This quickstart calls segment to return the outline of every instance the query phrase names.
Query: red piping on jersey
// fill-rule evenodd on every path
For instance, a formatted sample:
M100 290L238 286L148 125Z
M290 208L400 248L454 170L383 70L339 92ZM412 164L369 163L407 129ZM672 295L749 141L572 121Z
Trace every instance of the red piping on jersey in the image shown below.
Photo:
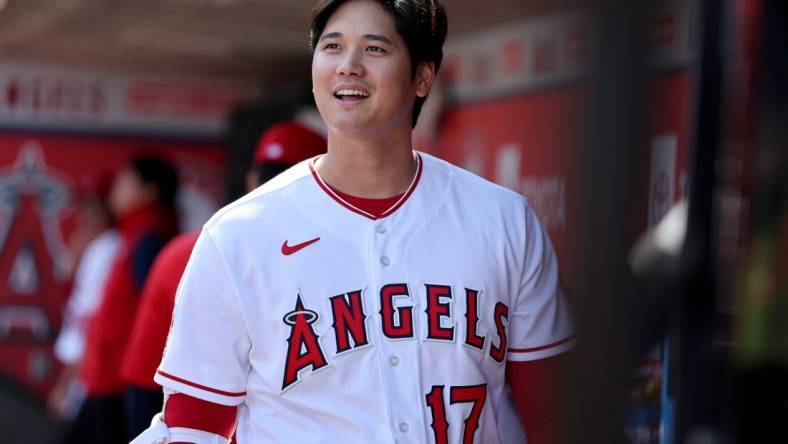
M417 170L415 176L408 189L398 201L380 215L379 217L361 209L344 199L331 189L329 185L325 183L318 173L314 165L317 159L315 159L309 164L310 170L315 180L322 190L338 203L349 210L372 220L376 220L384 218L398 210L408 199L415 189L420 179L422 171L422 160L420 154L416 153L417 161Z
M567 338L553 343L542 346L531 348L518 349L514 348L509 348L508 351L516 353L523 353L539 351L555 347L570 341L574 339L574 335Z
M157 370L157 373L165 377L174 381L182 383L202 390L221 395L225 396L234 397L238 397L243 396L247 393L243 392L229 392L216 389L195 383L169 374L160 370Z

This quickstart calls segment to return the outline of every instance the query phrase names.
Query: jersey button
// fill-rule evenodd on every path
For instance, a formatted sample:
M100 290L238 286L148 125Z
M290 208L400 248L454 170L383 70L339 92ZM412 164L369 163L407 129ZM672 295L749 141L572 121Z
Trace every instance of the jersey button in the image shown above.
M391 366L398 366L398 365L400 361L398 357L396 356L392 356L389 358L389 362Z
M381 257L380 261L384 266L388 266L391 262L389 258L390 257L384 256L382 257Z
M386 227L381 224L382 225L377 225L376 230L378 233L382 234L386 232Z
M399 430L403 433L407 433L409 430L409 426L407 423L403 422L399 424Z

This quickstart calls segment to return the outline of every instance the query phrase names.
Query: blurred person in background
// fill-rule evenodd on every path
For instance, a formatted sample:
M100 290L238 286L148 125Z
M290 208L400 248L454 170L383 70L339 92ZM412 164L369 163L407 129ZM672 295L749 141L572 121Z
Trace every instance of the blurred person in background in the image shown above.
M175 207L177 176L175 169L166 161L150 155L141 155L131 159L119 172L113 184L109 199L111 209L115 213L120 237L120 248L114 260L104 289L101 303L89 325L84 359L80 374L85 384L86 397L66 438L65 443L98 444L127 443L123 402L126 387L120 375L121 361L126 348L143 285L153 261L163 246L175 233L177 225ZM146 393L131 392L125 395L139 402L145 402Z
M123 361L121 373L127 386L125 404L129 441L146 429L150 424L151 418L162 409L163 398L162 387L154 382L153 378L162 356L170 325L177 287L201 230L194 230L177 237L167 244L155 261L145 285L129 342ZM298 123L284 122L273 126L263 133L255 150L252 167L245 177L246 191L250 192L298 162L325 153L327 144L322 136Z
M76 266L72 290L65 308L63 326L56 340L54 348L55 356L63 365L59 378L49 395L48 406L51 413L60 418L73 419L84 398L84 386L78 378L85 347L85 334L88 323L99 305L112 262L117 253L120 238L114 227L114 219L108 203L108 197L112 178L108 174L88 178L79 191L79 198L76 217L76 230L70 240L70 253Z

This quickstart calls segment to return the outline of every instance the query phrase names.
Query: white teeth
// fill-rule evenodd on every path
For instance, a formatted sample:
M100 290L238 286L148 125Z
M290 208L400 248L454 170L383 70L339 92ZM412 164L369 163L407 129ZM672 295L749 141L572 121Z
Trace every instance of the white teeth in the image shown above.
M342 89L334 93L338 96L352 96L369 97L369 93L365 91L353 89Z

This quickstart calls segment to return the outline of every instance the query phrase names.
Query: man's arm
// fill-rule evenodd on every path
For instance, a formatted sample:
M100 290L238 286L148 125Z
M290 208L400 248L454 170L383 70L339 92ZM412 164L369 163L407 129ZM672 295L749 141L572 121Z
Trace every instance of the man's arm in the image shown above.
M529 444L555 444L561 442L561 428L560 419L562 394L560 384L560 377L566 357L566 353L555 356L532 361L516 362L510 360L507 364L507 380Z
M164 388L167 398L162 419L160 414L148 431L153 431L139 444L150 444L162 438L171 443L226 444L235 426L237 406L244 402L246 381L250 366L248 357L251 346L244 316L245 310L238 295L233 277L217 243L206 227L197 241L178 288L168 340L162 361L153 379Z
M229 441L234 431L236 420L237 406L227 406L209 402L181 393L175 393L167 397L164 410L164 420L171 432L172 444L186 444L186 441L176 441L179 437L172 433L172 429L184 429L200 431L220 436Z
M236 420L237 406L228 406L214 403L180 393L170 393L165 396L163 414L157 414L153 419L151 426L134 439L130 444L229 444L235 428Z
M553 444L561 442L559 418L561 410L561 389L559 380L566 354L574 345L574 331L568 302L560 287L558 265L550 239L532 209L526 205L525 209L522 245L522 272L516 301L509 320L509 345L507 355L507 380L529 444Z

